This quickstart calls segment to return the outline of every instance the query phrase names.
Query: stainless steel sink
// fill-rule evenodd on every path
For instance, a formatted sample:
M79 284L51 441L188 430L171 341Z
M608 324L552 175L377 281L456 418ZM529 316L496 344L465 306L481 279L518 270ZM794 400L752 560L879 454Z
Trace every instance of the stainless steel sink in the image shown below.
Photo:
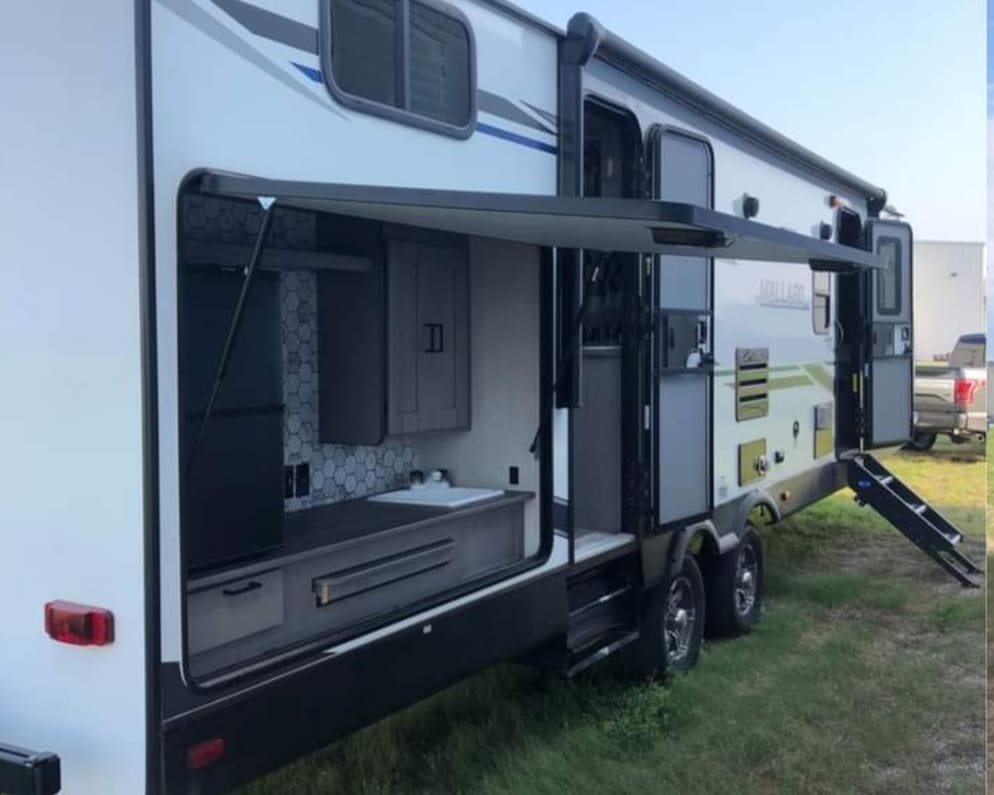
M504 492L499 489L459 487L435 487L428 486L421 488L399 490L371 496L369 501L453 508L463 507L502 496Z

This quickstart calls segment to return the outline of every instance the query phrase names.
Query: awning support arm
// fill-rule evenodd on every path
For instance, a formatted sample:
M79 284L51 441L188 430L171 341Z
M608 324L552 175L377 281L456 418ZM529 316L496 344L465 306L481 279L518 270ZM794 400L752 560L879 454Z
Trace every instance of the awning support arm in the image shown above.
M218 394L225 375L244 315L245 308L266 243L272 223L275 204L275 199L271 197L257 197L262 210L259 228L247 263L244 270L244 277L238 299L230 321L227 336L217 364L211 391L198 431L191 448L186 468L186 477L189 478L213 411Z

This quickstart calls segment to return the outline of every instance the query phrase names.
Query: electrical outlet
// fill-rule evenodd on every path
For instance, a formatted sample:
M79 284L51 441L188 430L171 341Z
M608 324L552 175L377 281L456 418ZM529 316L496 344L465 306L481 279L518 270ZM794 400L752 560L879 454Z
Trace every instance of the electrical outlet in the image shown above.
M295 491L295 482L294 467L291 465L284 465L284 499L289 499L294 497Z
M310 481L309 464L305 462L296 465L295 470L295 486L296 496L301 497L308 496L310 489Z
M515 466L511 466L509 469L509 481L510 485L518 485L520 478L519 467Z

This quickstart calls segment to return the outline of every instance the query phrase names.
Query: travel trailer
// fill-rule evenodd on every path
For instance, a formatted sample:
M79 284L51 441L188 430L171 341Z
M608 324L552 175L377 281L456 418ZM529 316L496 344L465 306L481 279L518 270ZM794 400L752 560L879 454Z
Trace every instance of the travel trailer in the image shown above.
M501 0L139 0L133 4L22 3L8 10L0 34L5 284L0 303L7 385L3 399L3 639L0 654L0 758L0 791L13 795L225 792L490 665L517 659L573 675L611 658L639 677L693 667L703 636L747 633L760 614L765 563L753 520L775 522L847 485L966 585L980 573L955 547L960 534L870 454L910 438L913 353L911 227L882 217L886 194L737 110L580 14L562 31Z

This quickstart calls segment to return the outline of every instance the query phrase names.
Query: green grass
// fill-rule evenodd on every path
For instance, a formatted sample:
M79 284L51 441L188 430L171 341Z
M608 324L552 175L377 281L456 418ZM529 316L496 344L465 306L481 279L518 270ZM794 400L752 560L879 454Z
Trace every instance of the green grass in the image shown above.
M521 667L502 665L362 731L247 789L243 795L407 795L616 794L665 792L982 793L984 788L984 602L978 592L961 589L894 531L841 493L777 526L762 529L767 552L768 583L765 617L750 637L707 644L694 672L665 683L628 683L606 674L565 683ZM983 555L984 450L941 445L930 455L896 455L887 464L959 523L968 536L969 551Z

